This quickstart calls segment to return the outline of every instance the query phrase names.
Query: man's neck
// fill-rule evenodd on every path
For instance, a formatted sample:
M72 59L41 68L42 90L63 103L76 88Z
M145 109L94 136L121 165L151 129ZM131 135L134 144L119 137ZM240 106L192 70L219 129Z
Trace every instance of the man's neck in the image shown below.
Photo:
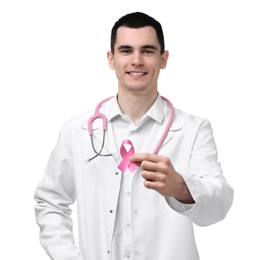
M130 117L136 125L140 122L141 119L151 107L154 103L157 98L158 94L157 92L155 95L131 95L133 94L127 95L121 95L119 92L117 99L118 99L118 103L122 112Z

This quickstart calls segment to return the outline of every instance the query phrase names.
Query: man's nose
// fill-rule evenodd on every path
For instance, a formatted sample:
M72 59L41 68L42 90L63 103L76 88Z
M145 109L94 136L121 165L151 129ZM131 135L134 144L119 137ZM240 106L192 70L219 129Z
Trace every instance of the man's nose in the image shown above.
M143 66L144 64L143 58L141 53L139 52L134 52L133 54L132 61L132 65L135 66Z

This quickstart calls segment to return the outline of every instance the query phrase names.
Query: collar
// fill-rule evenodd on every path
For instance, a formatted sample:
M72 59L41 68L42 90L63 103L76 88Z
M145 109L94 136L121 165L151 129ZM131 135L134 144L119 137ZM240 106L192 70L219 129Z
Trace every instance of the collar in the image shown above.
M157 98L154 103L144 116L142 117L141 122L145 120L146 118L150 118L161 124L164 118L164 106L163 102L164 102L159 94L158 94ZM114 97L109 101L104 104L105 108L103 109L107 112L105 112L108 122L119 116L123 117L123 114L120 108L116 97Z
M162 124L165 119L169 117L170 109L168 104L163 100L159 94L158 94L157 98L153 105L151 107L143 117L141 121L145 120L148 118L155 120L158 124ZM123 114L118 104L116 95L114 97L109 100L103 104L104 105L100 108L100 112L105 114L107 118L108 123L109 122L117 117L121 117ZM176 110L176 111L172 125L171 124L170 130L176 131L177 130L181 129L186 123L186 122L180 110ZM88 129L87 125L87 121L83 122L81 127L86 130Z

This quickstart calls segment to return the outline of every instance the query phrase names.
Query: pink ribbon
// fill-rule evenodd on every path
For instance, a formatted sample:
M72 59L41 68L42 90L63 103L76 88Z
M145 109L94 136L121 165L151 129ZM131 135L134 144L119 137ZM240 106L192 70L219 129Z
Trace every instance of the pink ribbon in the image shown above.
M134 148L131 141L129 140L124 140L121 145L120 150L120 152L122 159L121 163L118 165L118 169L120 169L123 173L128 167L130 171L133 172L137 169L137 165L129 160L130 157L135 153ZM125 145L129 145L131 146L128 152L125 148Z

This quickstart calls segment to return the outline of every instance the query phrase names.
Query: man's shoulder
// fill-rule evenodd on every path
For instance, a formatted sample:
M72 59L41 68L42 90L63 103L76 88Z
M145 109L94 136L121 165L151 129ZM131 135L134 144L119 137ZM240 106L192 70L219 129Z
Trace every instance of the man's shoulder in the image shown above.
M175 120L183 121L188 124L191 125L200 125L204 123L204 122L208 122L208 119L201 117L197 115L188 113L180 109L175 109Z
M87 127L87 122L92 113L91 111L87 111L79 114L74 115L68 119L68 120L63 123L63 129L82 129Z

